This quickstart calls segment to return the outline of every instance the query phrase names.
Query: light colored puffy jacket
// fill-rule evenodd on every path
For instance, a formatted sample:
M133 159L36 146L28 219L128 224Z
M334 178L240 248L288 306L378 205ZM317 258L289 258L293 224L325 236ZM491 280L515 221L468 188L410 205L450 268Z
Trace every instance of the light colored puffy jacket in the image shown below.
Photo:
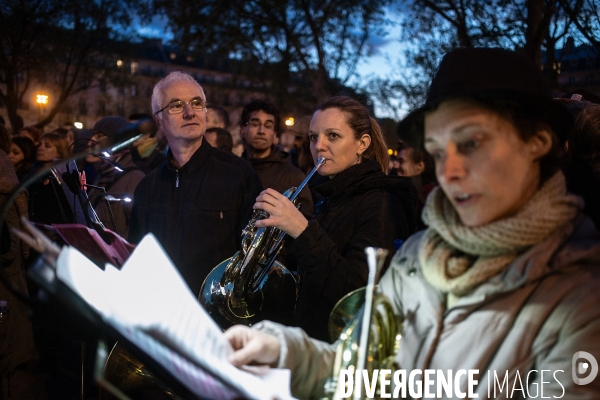
M433 288L424 278L416 256L422 233L413 235L398 252L380 283L380 290L390 299L397 314L405 318L402 346L396 357L397 364L408 373L414 369L466 370L479 369L478 384L474 389L479 398L504 398L541 397L540 387L545 398L581 399L600 399L600 374L588 385L575 385L572 375L574 353L586 351L600 363L600 236L589 219L579 216L568 225L560 228L545 240L518 257L504 272L490 279L447 309L444 294ZM292 393L299 398L313 398L321 395L324 383L331 371L335 351L333 346L309 338L300 330L266 322L256 327L277 335L283 343L278 366L292 369ZM494 373L500 382L508 375L508 384L501 392L498 385L494 385ZM463 375L460 391L466 391L466 379Z

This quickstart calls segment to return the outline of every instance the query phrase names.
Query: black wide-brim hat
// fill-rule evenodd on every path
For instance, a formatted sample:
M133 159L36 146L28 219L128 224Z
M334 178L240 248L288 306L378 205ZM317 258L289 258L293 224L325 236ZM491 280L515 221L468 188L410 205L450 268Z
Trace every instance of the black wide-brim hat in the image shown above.
M487 102L503 101L517 104L524 114L548 123L563 144L573 123L571 115L563 104L553 99L550 91L539 68L532 61L522 54L509 50L494 48L463 48L451 51L444 56L431 83L425 104L409 113L399 124L398 132L412 132L423 136L423 117L425 112L435 109L441 102L456 98L470 98Z

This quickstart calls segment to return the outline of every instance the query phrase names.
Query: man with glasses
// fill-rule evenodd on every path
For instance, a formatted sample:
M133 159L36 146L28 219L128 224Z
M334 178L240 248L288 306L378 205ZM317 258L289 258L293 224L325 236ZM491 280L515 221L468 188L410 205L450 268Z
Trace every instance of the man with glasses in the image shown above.
M170 149L166 161L146 176L140 183L135 192L129 240L136 244L147 233L153 233L165 249L194 294L197 295L206 276L220 262L230 257L239 249L242 230L251 218L253 203L262 189L260 181L249 163L231 154L214 149L203 138L207 123L206 97L202 88L191 76L181 72L173 72L158 82L154 88L151 101L154 119L158 127L165 133Z
M240 133L244 146L245 151L243 156L251 163L259 177L264 188L272 188L282 193L293 186L298 186L303 180L305 176L299 169L292 165L289 154L281 150L277 146L280 133L281 123L279 110L272 103L267 100L258 99L246 104L242 112L240 120ZM308 219L313 217L313 203L309 188L305 187L298 200L301 205L301 211Z

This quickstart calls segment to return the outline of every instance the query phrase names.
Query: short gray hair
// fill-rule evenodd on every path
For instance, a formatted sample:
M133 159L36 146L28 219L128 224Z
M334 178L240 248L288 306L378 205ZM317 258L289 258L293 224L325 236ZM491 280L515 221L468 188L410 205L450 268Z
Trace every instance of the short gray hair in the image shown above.
M186 81L190 82L194 84L199 88L202 93L205 101L206 97L202 87L200 85L192 76L186 73L179 71L174 71L169 74L156 83L153 89L151 100L151 104L152 112L154 113L164 107L163 103L162 92L162 87L172 82L179 81Z

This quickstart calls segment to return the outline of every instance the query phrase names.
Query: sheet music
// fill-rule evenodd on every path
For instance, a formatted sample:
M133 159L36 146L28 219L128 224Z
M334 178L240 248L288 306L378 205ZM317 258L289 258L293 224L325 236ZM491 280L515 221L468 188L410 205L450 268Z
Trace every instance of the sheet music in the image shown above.
M149 234L140 243L120 270L107 263L104 272L75 249L65 245L57 261L57 276L103 316L105 320L163 365L189 389L198 395L205 397L207 393L202 377L207 374L201 369L209 371L245 396L258 399L292 399L289 389L290 376L289 371L273 370L264 375L255 375L235 367L227 359L233 350L220 329L201 306L153 235Z

